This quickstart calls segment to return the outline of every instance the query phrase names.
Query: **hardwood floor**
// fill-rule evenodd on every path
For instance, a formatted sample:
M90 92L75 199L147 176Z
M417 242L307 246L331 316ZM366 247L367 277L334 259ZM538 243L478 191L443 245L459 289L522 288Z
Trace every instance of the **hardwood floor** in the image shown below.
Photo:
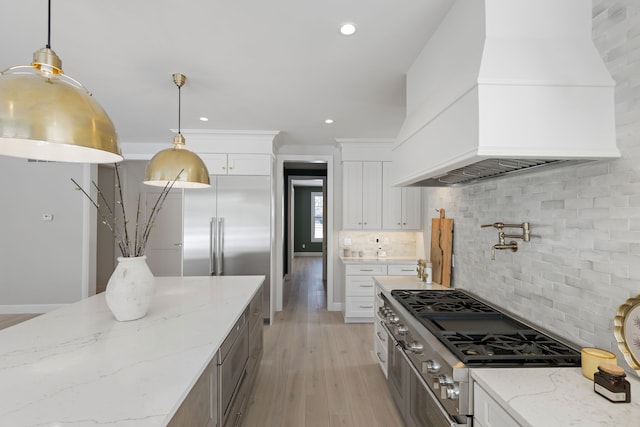
M0 330L14 325L30 319L39 315L40 314L0 314Z
M321 277L321 259L313 257L299 257L294 259L293 272L289 281L285 282L283 301L283 311L276 313L273 324L265 326L264 337L265 348L263 358L244 422L245 427L281 426L286 427L313 427L338 426L389 427L402 426L402 422L389 393L384 375L379 368L373 352L373 324L344 324L341 312L327 312L326 307L326 297Z

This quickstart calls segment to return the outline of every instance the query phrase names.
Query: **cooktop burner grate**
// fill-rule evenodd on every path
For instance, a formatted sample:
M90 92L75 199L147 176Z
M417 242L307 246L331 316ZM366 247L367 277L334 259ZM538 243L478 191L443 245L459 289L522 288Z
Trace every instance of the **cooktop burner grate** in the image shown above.
M420 317L428 313L492 313L497 311L493 308L460 291L431 291L409 290L394 290L391 295L401 302L410 313L416 317Z
M459 290L444 291L430 290L395 290L390 293L414 317L435 336L464 363L471 366L569 366L578 367L581 363L581 356L578 351L524 324Z
M442 337L449 343L448 347L467 365L492 365L561 366L571 366L576 367L580 366L581 354L575 350L535 330L524 330L509 334L477 333L442 332Z

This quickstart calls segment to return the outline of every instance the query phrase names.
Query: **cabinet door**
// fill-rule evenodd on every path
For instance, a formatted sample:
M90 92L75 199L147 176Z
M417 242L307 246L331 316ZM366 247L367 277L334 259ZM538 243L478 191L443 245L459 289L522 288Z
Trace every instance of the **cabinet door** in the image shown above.
M474 393L474 425L478 424L487 427L509 427L520 426L520 424L495 400L481 387L476 383L474 383L473 391Z
M374 282L372 276L346 276L345 290L345 294L347 297L356 296L372 296L374 293Z
M229 175L270 175L271 169L271 156L267 154L228 154L227 169Z
M382 217L383 221L382 228L386 230L398 230L402 229L402 188L391 186L391 162L383 162L383 177L382 200Z
M422 198L421 196L422 192L420 188L410 188L402 188L402 228L409 230L419 230L422 226Z
M374 229L382 229L382 162L363 162L363 178L362 193L363 203L362 228L367 230Z
M362 229L362 192L363 166L362 162L343 162L343 229Z
M210 175L227 175L227 154L210 154L199 154L200 158L202 159L206 166Z

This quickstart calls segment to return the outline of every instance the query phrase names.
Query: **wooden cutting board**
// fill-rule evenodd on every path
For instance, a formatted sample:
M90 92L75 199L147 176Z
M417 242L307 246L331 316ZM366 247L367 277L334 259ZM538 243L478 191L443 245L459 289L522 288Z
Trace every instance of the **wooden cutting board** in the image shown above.
M451 261L453 237L453 219L445 218L445 209L439 209L440 218L433 218L432 222L431 237L430 260L432 267L433 282L437 283L450 288L451 280Z

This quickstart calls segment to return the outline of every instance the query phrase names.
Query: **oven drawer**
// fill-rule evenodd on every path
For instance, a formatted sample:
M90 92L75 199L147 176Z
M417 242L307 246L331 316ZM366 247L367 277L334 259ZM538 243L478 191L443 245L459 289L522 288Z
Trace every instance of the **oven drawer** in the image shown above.
M388 266L388 276L397 275L408 276L417 275L417 270L416 272L417 266L414 264L392 264Z
M365 296L369 297L374 295L374 288L375 284L373 278L370 276L347 276L346 279L345 296Z
M366 265L362 264L360 265L354 265L350 264L345 266L346 275L367 275L371 276L382 275L387 275L387 264L374 264Z

